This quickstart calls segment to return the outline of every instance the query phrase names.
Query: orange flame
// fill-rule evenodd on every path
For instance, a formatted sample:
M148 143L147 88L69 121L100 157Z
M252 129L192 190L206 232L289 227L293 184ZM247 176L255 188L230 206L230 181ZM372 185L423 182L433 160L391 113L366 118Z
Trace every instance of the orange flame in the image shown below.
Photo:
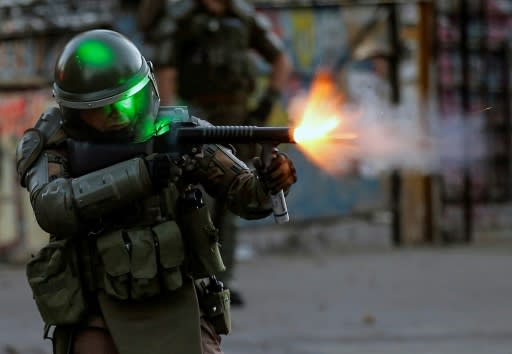
M343 152L349 149L347 144L357 137L353 132L347 132L348 127L344 122L342 115L342 106L344 102L344 95L336 86L332 76L329 72L320 71L315 75L309 92L305 98L295 98L290 107L290 116L295 120L294 129L294 138L302 152L315 164L327 172L333 174L339 174L341 170L347 170L347 158L343 158Z

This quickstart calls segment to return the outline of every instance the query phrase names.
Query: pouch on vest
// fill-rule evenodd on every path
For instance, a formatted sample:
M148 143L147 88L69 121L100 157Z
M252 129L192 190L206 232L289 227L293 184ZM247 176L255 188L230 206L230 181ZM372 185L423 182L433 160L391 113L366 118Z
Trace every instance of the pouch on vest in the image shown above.
M129 251L130 245L123 237L123 230L116 231L102 235L97 240L97 249L103 263L104 268L103 275L103 286L106 293L118 299L125 300L129 299L130 295L131 278L130 273L130 255Z
M230 294L228 289L224 289L218 292L211 292L204 294L199 298L200 306L217 333L226 335L231 332L230 300Z
M162 286L167 290L171 291L180 288L183 283L182 275L180 267L184 261L185 253L181 232L178 225L175 221L168 221L154 227L152 229L155 236L158 241L159 258Z
M168 221L151 228L135 228L124 230L120 230L100 236L97 241L97 247L104 266L103 286L107 294L117 299L124 300L130 299L135 300L145 299L159 294L165 290L172 291L182 286L182 277L180 267L184 259L184 248L179 228L174 221Z
M97 241L97 247L104 266L103 283L104 289L107 294L117 299L124 300L130 299L135 300L141 299L153 296L161 292L157 274L156 251L152 234L149 228L140 229L118 230L111 233L100 236Z
M147 298L156 295L160 293L160 286L158 277L157 252L152 232L149 228L143 228L141 229L131 229L126 231L130 241L130 245L131 255L130 259L131 281L131 288L130 297L135 300Z
M181 221L184 232L184 237L185 241L190 247L191 258L190 263L190 267L191 273L194 278L201 278L214 275L225 270L219 248L219 240L218 231L213 224L208 208L204 205L195 209L186 209L181 216Z
M82 286L79 275L78 263L74 248L70 239L52 241L40 250L37 255L28 262L26 270L29 284L32 290L36 304L44 322L51 325L62 325L73 324L79 322L86 312L86 305Z

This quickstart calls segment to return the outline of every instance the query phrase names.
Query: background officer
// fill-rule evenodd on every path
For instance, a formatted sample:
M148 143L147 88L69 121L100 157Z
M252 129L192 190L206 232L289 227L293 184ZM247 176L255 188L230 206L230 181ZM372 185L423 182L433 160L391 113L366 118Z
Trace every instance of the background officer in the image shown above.
M265 125L273 105L279 98L289 76L291 65L280 40L271 30L269 21L262 15L255 12L252 6L242 0L182 0L175 2L165 2L161 0L146 0L141 3L138 20L141 29L147 34L146 41L150 48L151 58L155 65L158 83L163 104L172 104L183 102L202 118L216 125ZM214 204L214 222L220 229L223 256L228 270L222 275L222 280L228 284L232 277L235 259L236 237L236 221L220 199ZM267 86L253 111L249 112L249 99L255 88L256 76L252 53L258 53L270 67ZM239 145L235 147L237 157L247 162L257 153L256 146ZM242 296L232 288L232 305L242 305Z
M27 275L36 303L46 327L56 326L53 335L54 353L186 354L221 353L219 334L229 334L229 293L213 277L224 268L217 245L218 235L195 184L200 184L211 196L228 200L231 211L245 218L260 218L271 214L269 195L282 188L288 190L296 179L292 162L281 153L275 156L268 170L262 171L259 178L227 149L218 145L204 145L197 154L182 155L177 163L166 154L150 151L158 128L169 119L190 119L184 108L160 108L158 91L151 64L144 59L132 42L116 32L107 30L91 30L75 36L67 43L57 61L55 71L54 96L58 104L44 113L34 127L25 132L17 147L17 169L22 186L27 188L38 225L51 235L49 241L27 265ZM138 152L128 157L122 154L142 145L133 143L144 143L146 154ZM77 158L78 151L85 154L93 149L103 152L82 160ZM105 167L81 171L99 163ZM198 124L209 124L196 118L191 119Z

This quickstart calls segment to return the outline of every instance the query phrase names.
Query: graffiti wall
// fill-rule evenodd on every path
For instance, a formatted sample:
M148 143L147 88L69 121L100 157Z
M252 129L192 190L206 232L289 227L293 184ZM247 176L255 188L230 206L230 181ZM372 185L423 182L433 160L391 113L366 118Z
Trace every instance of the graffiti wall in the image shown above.
M39 89L35 90L16 91L0 94L0 143L0 223L2 227L0 231L0 261L4 258L11 260L18 258L22 259L27 253L38 248L46 239L45 234L38 226L33 215L27 193L19 185L15 168L15 152L16 144L23 131L32 126L43 111L53 104L50 89Z
M337 59L345 53L347 44L347 33L346 26L343 19L343 12L342 8L335 9L331 8L327 8L305 9L266 9L260 11L269 17L276 32L282 39L289 54L293 61L295 73L307 77L311 76L319 67L326 66L332 66Z
M118 1L112 0L83 0L79 2L63 0L13 0L0 2L0 167L0 248L0 260L23 258L28 253L38 248L46 238L34 219L27 193L18 184L15 167L15 149L17 141L25 129L33 126L38 117L53 103L50 87L56 59L68 39L74 34L87 29L110 27Z
M272 113L271 125L288 125L287 107L294 96L309 90L314 75L320 69L332 69L348 49L348 31L345 15L346 7L318 8L268 9L261 10L270 20L275 31L282 39L286 49L293 62L294 71L288 85L281 106ZM381 179L365 177L358 175L342 175L334 176L325 172L310 161L297 149L292 146L279 147L293 158L299 173L299 180L287 199L292 221L296 220L345 215L356 212L386 208L387 198ZM262 73L266 73L268 69L263 63L258 63ZM271 217L263 222L272 222Z
M63 0L54 0L28 1L15 0L0 2L0 68L0 87L15 87L40 86L50 83L56 58L66 41L74 34L87 29L109 27L112 22L115 12L118 7L118 2L113 0L86 0L78 2Z

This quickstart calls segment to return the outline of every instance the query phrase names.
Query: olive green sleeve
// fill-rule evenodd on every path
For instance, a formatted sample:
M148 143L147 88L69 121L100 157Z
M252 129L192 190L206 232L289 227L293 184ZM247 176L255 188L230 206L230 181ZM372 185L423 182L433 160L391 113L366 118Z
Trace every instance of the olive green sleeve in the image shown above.
M131 159L85 175L78 178L70 178L66 177L65 169L61 169L61 173L50 172L49 162L56 157L50 152L44 152L36 162L33 167L28 170L26 177L26 183L37 222L43 230L53 234L68 234L87 230L88 221L97 219L109 212L141 198L148 196L152 193L152 185L145 165L141 158ZM59 165L55 161L51 161L53 166Z
M241 161L233 155L229 149L216 145L204 145L201 157L197 159L197 168L194 172L198 180L203 186L207 192L215 198L225 201L228 208L234 213L246 219L258 219L268 216L272 212L270 199L258 177Z

